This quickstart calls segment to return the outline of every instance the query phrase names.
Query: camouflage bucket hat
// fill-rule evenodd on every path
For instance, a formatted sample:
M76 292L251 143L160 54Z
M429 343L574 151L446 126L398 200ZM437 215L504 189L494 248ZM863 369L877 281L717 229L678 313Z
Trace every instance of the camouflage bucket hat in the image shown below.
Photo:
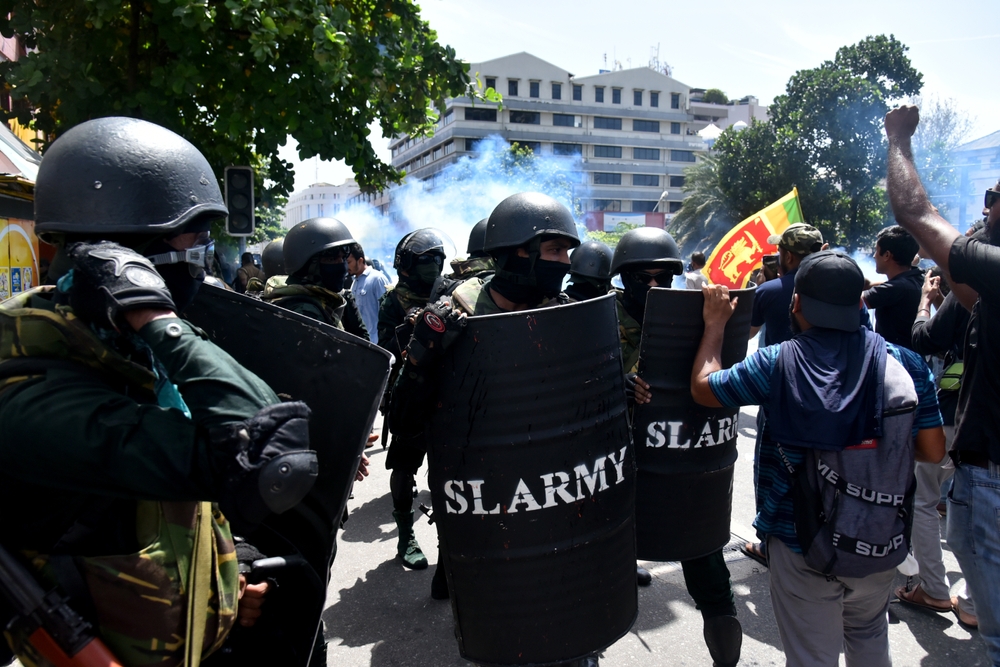
M822 235L815 227L804 223L796 223L787 227L782 233L769 236L768 243L787 251L802 256L817 252L821 249L824 242Z

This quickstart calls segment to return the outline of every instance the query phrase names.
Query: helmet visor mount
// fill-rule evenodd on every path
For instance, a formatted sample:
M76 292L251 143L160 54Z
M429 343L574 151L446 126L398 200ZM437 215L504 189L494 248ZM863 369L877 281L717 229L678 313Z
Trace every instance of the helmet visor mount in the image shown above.
M181 263L187 263L191 278L197 278L205 273L210 273L214 255L214 244L207 231L199 234L195 245L189 248L146 256L153 264L158 266Z

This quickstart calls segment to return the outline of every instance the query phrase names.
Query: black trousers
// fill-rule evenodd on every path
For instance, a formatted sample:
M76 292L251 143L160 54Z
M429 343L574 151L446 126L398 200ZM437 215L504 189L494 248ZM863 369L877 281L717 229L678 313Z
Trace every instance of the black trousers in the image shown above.
M736 612L729 571L724 559L722 549L703 557L681 562L686 586L688 591L705 618L728 615L735 616Z

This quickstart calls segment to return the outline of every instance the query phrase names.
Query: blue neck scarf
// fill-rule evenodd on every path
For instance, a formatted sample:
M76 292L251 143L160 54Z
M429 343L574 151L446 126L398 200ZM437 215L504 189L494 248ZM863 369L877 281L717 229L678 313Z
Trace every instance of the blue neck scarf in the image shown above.
M782 344L771 378L771 395L769 407L769 423L771 439L781 444L835 451L859 444L866 439L880 436L884 381L887 351L885 339L864 327L850 333L831 329L812 328Z

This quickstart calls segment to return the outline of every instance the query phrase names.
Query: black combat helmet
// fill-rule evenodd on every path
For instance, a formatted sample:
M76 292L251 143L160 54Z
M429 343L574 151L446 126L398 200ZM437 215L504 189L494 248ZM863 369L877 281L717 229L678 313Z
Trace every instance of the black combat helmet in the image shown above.
M602 281L611 279L611 266L613 254L608 246L598 241L591 240L583 243L572 252L571 258L570 275L587 277Z
M553 198L542 193L517 193L508 197L498 204L489 217L485 235L484 250L495 257L503 250L522 246L537 238L548 236L560 236L571 240L574 248L580 244L575 222L571 213L566 207Z
M675 275L682 275L684 266L679 250L672 236L665 230L653 227L641 227L627 232L621 237L615 250L611 266L611 275L637 268L663 268Z
M71 129L57 139L46 152L39 169L35 187L35 230L44 240L54 233L74 233L106 235L129 234L167 234L178 231L198 217L225 217L227 212L216 177L205 157L187 140L161 126L134 118L108 117L88 121Z
M468 258L475 258L486 257L485 244L486 230L489 218L484 218L474 225L470 233L467 249Z
M414 259L419 256L429 254L439 254L443 263L446 253L446 247L453 248L453 244L445 233L433 228L424 228L409 233L401 239L396 248L394 258L393 268L397 270L408 270L412 267Z
M263 250L261 254L261 263L264 271L268 278L280 275L285 275L283 249L284 238L279 238L269 243Z
M312 257L325 250L336 247L349 245L356 242L347 227L337 219L321 217L306 220L293 227L286 235L282 248L285 269L288 275L294 274L307 265Z

